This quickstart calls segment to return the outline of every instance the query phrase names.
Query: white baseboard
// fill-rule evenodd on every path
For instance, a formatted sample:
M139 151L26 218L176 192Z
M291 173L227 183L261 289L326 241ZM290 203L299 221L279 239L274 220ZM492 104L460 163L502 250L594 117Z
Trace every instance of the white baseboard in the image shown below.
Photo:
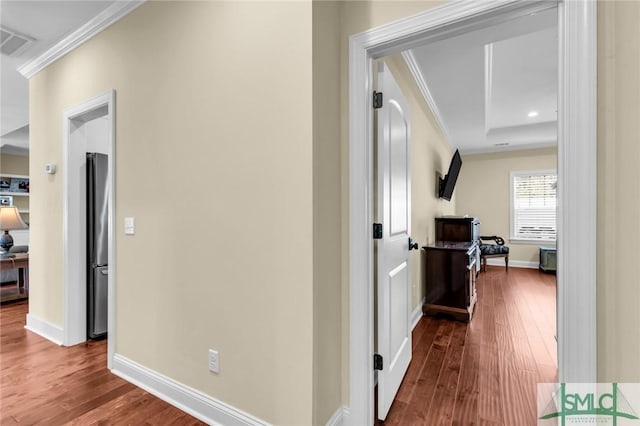
M32 314L28 313L26 317L26 322L25 329L26 329L56 344L61 346L63 345L64 337L63 329L60 327L55 325Z
M412 330L414 329L422 317L423 315L422 309L425 301L424 297L421 302L419 304L414 310L411 315L411 322Z
M115 374L189 414L210 425L229 426L268 426L268 423L212 397L139 364L116 353L113 360L113 367L111 371Z
M326 426L343 426L347 424L347 418L349 414L349 409L344 406L339 407L326 424Z
M527 261L509 260L509 267L523 268L538 269L540 263L532 261ZM505 266L504 258L487 258L487 265L496 266Z

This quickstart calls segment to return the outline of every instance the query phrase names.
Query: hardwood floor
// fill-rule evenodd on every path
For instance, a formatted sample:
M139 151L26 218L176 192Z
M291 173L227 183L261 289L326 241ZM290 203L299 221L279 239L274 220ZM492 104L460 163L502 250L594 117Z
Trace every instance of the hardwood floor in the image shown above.
M557 373L555 330L555 276L540 273L536 270L511 268L507 274L504 267L490 267L478 277L478 300L472 321L467 323L425 316L413 331L413 359L386 421L379 425L504 425L515 426L536 424L536 382L555 382ZM87 425L92 424L173 425L199 425L203 423L110 373L106 368L106 340L67 348L60 347L24 329L27 301L0 306L0 424Z
M556 281L554 276L531 269L510 268L508 273L501 267L488 266L487 271L479 274L477 284L478 300L472 321L467 323L432 317L423 317L413 331L413 352L411 364L385 422L377 422L378 425L502 425L515 426L536 425L536 387L538 382L555 382L557 378L557 366L555 332Z
M68 424L73 425L108 424L127 425L203 425L203 423L152 395L110 373L106 367L106 341L91 342L87 345L82 344L67 348L58 346L35 334L24 329L28 301L1 305L0 310L0 425L21 424L27 425L42 424L49 426Z

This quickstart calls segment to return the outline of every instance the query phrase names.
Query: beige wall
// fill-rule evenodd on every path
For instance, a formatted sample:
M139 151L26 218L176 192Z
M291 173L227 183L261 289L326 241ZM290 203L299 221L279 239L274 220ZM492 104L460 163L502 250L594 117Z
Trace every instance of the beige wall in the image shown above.
M555 147L542 149L519 151L509 151L489 154L467 155L462 156L463 164L455 191L457 199L457 214L474 216L480 218L480 235L498 235L504 238L510 249L509 260L538 263L539 259L539 247L553 245L548 243L530 244L509 241L510 229L510 171L525 171L547 169L557 170L557 156Z
M640 133L640 20L640 2L630 1L600 1L598 5L598 165L597 258L598 377L600 381L640 382L640 289L636 255L640 232L637 222L640 217L640 180L638 176L640 161L640 145L637 140Z
M313 32L310 3L187 3L179 7L170 3L149 3L36 76L31 82L32 168L40 169L46 162L61 163L62 110L114 87L117 91L117 224L126 216L137 216L137 236L117 235L118 289L118 352L255 415L278 424L318 424L349 398L348 137L348 36L433 7L437 2L375 2L347 2L316 9ZM626 226L640 214L637 174L640 58L640 3L599 2L598 233L598 363L600 380L640 381L640 313L637 309L640 299L630 241L638 240L638 227ZM62 325L61 227L62 175L32 175L31 211L43 213L32 223L31 312L53 323ZM206 350L210 347L220 350L222 374L214 377L206 371ZM316 311L340 302L341 340L335 335L336 324ZM318 239L324 225L340 223L340 245L337 249L334 233ZM330 174L325 167L338 159L340 182L319 183ZM341 366L341 397L336 397L336 376L317 367ZM340 111L339 135L312 125L337 123L333 112ZM329 31L335 30L336 8L339 15L339 53ZM181 210L167 208L166 197L179 195ZM429 237L431 230L414 225L416 233ZM175 221L184 217L192 226L176 227ZM328 249L336 249L341 258L339 267ZM333 283L336 273L341 283L339 296ZM340 152L325 142L340 140ZM312 35L318 52L311 61ZM313 201L330 200L326 206ZM187 242L189 250L177 250ZM190 22L176 28L175 22Z
M29 175L29 156L23 156L7 154L0 154L0 174Z
M338 84L340 73L338 54L339 50L340 2L314 1L313 6L313 251L313 274L314 278L313 307L314 316L313 365L313 425L324 425L341 404L342 367L341 362L341 249L340 182L340 112L339 104L340 88Z
M444 215L450 215L455 213L458 196L454 196L450 202L436 197L436 185L437 173L442 175L446 173L452 155L451 148L426 104L401 54L396 54L384 59L409 104L411 119L411 232L412 237L421 247L435 240L434 218ZM426 293L424 266L424 254L422 250L410 251L412 298L412 309L416 309L421 305Z
M40 170L47 161L62 164L62 111L112 88L116 90L116 201L117 331L116 352L156 371L274 424L305 425L312 421L313 259L312 230L312 64L311 3L189 2L148 2L113 26L39 73L30 81L31 169ZM62 325L62 172L52 176L41 173L32 175L32 232L30 313L55 324ZM211 374L207 368L207 352L210 347L220 352L220 375ZM136 217L136 236L124 236L122 226L124 216Z

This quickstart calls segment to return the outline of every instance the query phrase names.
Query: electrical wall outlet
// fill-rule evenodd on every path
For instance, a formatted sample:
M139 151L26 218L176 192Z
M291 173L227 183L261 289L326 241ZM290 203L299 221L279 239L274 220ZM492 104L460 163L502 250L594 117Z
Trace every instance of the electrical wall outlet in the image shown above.
M219 359L218 352L210 349L209 352L208 363L210 372L219 373Z

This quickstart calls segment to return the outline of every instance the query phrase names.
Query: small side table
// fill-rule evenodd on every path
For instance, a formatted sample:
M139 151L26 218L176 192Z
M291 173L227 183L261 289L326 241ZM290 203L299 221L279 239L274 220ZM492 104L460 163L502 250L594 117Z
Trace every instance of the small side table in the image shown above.
M27 272L29 264L29 257L28 253L16 253L13 257L0 258L0 270L18 269L18 280L17 284L18 288L18 294L9 296L9 300L25 299L28 297L29 283L28 274ZM4 303L5 299L3 296L2 300Z

